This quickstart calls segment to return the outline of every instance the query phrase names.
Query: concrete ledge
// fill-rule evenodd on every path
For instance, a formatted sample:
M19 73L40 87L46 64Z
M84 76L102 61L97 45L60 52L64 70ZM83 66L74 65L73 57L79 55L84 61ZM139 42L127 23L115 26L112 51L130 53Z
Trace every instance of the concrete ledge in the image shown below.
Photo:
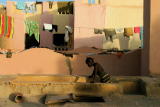
M143 88L143 92L144 92L146 96L153 97L160 97L160 78L154 78L146 77L142 77L142 81L141 85Z
M82 96L109 96L116 95L131 94L142 95L153 96L155 97L160 96L160 80L158 79L147 77L113 77L112 80L113 83L88 83L86 77L66 76L39 76L34 75L36 76L28 75L30 76L5 76L0 78L0 98L6 98L12 93L18 92L21 93L26 96L34 96L48 94L69 94L71 93Z

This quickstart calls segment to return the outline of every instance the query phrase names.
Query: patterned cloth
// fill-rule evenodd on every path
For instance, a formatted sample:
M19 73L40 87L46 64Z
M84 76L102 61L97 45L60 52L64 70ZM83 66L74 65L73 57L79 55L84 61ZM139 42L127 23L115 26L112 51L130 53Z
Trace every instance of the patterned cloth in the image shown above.
M0 20L0 37L5 36L9 38L12 38L13 36L14 25L14 21L12 17L3 15L1 15Z
M39 24L36 22L28 20L25 21L26 29L26 33L28 33L30 37L31 36L34 34L36 40L39 42L39 34L40 36L39 29Z

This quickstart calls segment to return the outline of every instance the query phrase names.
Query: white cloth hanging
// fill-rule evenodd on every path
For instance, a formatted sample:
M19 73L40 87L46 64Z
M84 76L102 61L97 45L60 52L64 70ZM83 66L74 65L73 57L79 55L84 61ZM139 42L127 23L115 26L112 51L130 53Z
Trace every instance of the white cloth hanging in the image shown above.
M65 26L65 35L64 40L65 42L69 42L70 36L69 38L69 34L71 34L73 32L71 27L69 26Z
M117 28L115 29L116 33L124 33L124 28Z
M47 30L52 30L53 28L52 29L52 24L48 24L44 23L44 29Z

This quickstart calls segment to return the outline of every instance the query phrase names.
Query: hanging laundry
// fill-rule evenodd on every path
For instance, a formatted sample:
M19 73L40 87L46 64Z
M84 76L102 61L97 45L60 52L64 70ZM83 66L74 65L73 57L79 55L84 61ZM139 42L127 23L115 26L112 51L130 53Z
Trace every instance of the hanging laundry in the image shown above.
M47 30L52 30L52 24L46 24L45 22L44 27L44 29Z
M39 27L38 23L33 21L27 20L25 21L26 29L26 33L28 33L30 37L31 36L34 34L36 40L39 42L39 33L40 35L39 31Z
M11 24L12 22L11 26L12 24L11 28L11 31L9 37L12 38L13 38L14 30L14 19L12 17L11 22L12 20Z
M140 27L140 34L141 46L143 49L143 37L144 33L143 35L144 30L143 32L143 27Z
M101 29L94 28L94 33L97 34L102 34L103 30Z
M95 0L91 0L93 1L90 3L95 4Z
M67 44L67 46L71 44L71 37L70 36L73 32L71 27L69 26L65 26L65 35L64 40Z
M36 12L36 3L34 2L25 2L25 13L32 13Z
M5 30L5 16L1 14L1 22L0 27L1 31L0 29L1 33L0 31L0 36L1 38L4 34Z
M92 2L92 0L88 0L88 3L91 4Z
M143 27L140 27L140 39L143 40Z
M25 10L25 2L23 1L17 1L16 6L17 9L21 10Z
M134 33L139 33L140 35L140 27L134 27Z
M9 17L5 16L5 30L4 35L5 37L8 31L8 18Z
M9 16L1 15L0 18L0 37L5 36L9 38L10 37L12 37L13 33L13 18Z
M52 9L53 3L52 1L49 1L49 9Z
M12 31L13 27L12 29L13 25L13 22L12 24L13 21L12 20L14 19L12 17L8 16L8 24L6 32L6 37L11 38L10 36L11 36Z
M95 4L95 0L88 0L88 3L91 4Z
M115 29L104 29L104 33L105 33L106 40L108 40L108 36L113 43L113 36L116 35Z
M57 33L58 29L58 26L57 25L49 24L44 24L43 26L43 30L48 30L49 32L53 32L54 29Z
M57 33L58 31L58 26L56 25L52 25L52 27Z
M133 29L134 28L128 27L130 28L124 28L124 36L130 37L128 36L133 36L133 32L134 34Z
M119 41L120 45L120 50L128 50L129 48L129 42L130 38L126 37L125 37L123 33L119 33L118 36Z
M135 33L134 35L130 37L129 44L129 49L132 50L137 49L141 47L141 41L138 33Z
M119 33L124 33L124 28L116 28L115 30L117 35Z

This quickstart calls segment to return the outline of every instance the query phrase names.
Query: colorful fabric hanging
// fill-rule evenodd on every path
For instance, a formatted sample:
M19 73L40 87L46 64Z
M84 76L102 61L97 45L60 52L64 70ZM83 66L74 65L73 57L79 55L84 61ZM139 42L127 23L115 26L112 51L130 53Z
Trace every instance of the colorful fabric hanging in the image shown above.
M1 15L0 20L0 37L4 36L10 38L12 38L13 32L14 29L12 28L14 27L13 18L9 16Z
M134 33L139 33L140 35L140 27L134 27Z
M8 17L8 23L7 21L8 24L6 32L6 35L5 36L9 38L10 36L12 24L12 19L9 15Z
M1 15L1 23L0 27L1 31L0 29L1 33L0 31L0 37L4 36L5 30L5 16L3 15Z
M6 36L8 32L8 18L9 17L5 16L5 29L4 36Z
M12 25L11 23L11 31L9 37L12 38L13 38L14 30L14 19L12 17L11 21Z
M40 35L39 30L39 24L36 22L28 20L25 21L26 29L26 33L28 33L30 37L31 36L34 34L36 40L39 42L39 33Z
M133 32L134 34L133 29L134 28L128 27L130 28L124 28L124 35L130 37L128 36L133 36Z

